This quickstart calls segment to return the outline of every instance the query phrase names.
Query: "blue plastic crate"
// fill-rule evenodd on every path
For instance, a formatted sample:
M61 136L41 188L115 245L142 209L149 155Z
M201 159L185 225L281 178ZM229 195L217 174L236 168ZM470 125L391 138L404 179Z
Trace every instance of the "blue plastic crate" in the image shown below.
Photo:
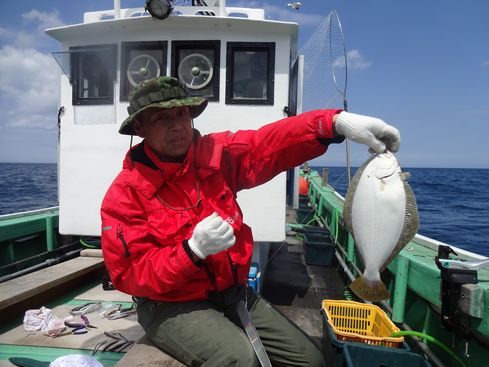
M309 265L323 266L326 267L336 266L337 260L335 255L335 251L336 245L329 240L329 234L326 232L320 233L314 232L307 232L304 234L304 238L303 242L306 264Z
M323 322L322 340L321 340L323 355L326 365L334 367L342 367L345 365L344 348L345 344L357 346L362 346L368 349L374 349L381 352L384 351L388 352L390 350L401 350L405 352L409 352L410 348L406 342L403 342L400 348L393 348L381 346L372 346L363 343L349 342L339 340L327 320L327 317L324 311L321 311Z
M420 355L408 351L404 349L396 348L384 348L374 347L357 343L345 343L343 350L345 365L348 367L377 367L381 366L388 367L429 367L432 365Z
M261 273L259 269L259 265L260 264L252 262L250 267L248 279L248 285L257 293L259 293L260 287L260 285Z

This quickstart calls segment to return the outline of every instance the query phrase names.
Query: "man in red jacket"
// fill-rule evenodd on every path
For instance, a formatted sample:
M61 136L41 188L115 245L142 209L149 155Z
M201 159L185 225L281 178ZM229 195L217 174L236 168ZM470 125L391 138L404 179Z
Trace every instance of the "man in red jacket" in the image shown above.
M159 77L144 83L136 88L130 96L129 117L122 123L119 133L144 137L143 142L131 148L127 154L121 171L108 190L102 204L102 246L105 262L114 286L138 299L138 319L150 339L163 350L187 365L226 366L257 366L259 362L244 331L236 308L245 304L272 364L291 366L320 366L324 364L320 351L306 335L268 303L246 286L253 246L252 230L244 222L236 198L238 191L263 184L278 174L324 153L329 143L342 142L345 137L367 145L379 153L386 150L397 151L400 141L399 132L379 119L333 110L313 111L266 125L257 130L215 133L203 136L193 128L192 119L200 115L208 104L205 98L189 97L178 80L170 77Z

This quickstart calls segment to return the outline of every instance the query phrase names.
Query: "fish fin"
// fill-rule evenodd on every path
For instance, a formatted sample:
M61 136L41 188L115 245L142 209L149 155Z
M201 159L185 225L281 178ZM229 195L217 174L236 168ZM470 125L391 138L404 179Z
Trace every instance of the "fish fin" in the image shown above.
M354 280L350 285L350 287L355 294L359 297L365 300L374 302L384 300L390 298L390 294L385 286L382 281L371 281L362 276Z
M411 173L409 172L401 172L400 175L402 181L406 181L407 179L411 177Z

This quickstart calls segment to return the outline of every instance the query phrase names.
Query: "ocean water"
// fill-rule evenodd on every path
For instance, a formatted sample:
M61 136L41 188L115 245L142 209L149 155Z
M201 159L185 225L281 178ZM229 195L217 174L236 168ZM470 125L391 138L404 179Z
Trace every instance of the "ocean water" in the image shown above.
M411 174L408 181L416 197L420 219L420 225L418 233L436 240L489 257L489 169L418 168L407 168L403 167L403 171ZM347 175L345 167L328 167L329 184L345 197L347 189ZM322 174L323 167L310 167ZM351 169L351 178L355 174L357 167Z
M58 206L57 187L57 164L34 164L28 163L24 164L12 163L0 163L0 215L49 207Z
M416 196L420 217L420 224L419 233L454 246L463 248L489 257L489 169L402 168L411 174L409 182ZM22 164L0 163L0 215L54 206L58 205L57 196L57 164ZM347 176L345 167L329 167L329 183L333 186L344 196L347 189ZM321 173L323 167L312 167ZM356 169L352 169L353 176Z

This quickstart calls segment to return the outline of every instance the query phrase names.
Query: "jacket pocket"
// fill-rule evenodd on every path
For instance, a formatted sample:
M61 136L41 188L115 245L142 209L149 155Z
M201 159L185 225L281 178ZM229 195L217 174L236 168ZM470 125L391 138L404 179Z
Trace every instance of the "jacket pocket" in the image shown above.
M117 225L117 230L116 234L119 241L120 241L124 248L124 255L127 259L131 255L129 250L128 245L124 237L124 236L121 223Z

